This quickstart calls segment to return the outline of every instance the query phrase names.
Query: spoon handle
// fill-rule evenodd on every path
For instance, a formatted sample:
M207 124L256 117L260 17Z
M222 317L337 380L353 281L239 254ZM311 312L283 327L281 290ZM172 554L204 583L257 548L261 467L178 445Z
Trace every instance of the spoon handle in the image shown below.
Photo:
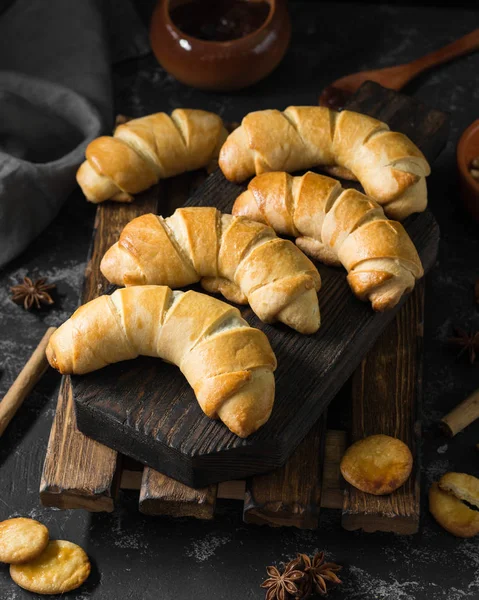
M444 63L452 59L469 53L475 50L479 50L479 28L443 47L411 62L409 65L413 70L416 75L430 68Z

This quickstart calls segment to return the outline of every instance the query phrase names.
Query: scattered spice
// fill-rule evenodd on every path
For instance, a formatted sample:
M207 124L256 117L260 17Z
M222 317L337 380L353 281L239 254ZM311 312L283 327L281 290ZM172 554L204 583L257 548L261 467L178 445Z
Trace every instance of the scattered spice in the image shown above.
M317 552L311 560L308 555L302 554L299 555L304 565L304 571L310 582L310 585L313 590L320 595L326 595L328 590L327 586L328 582L332 584L339 584L343 582L335 574L341 570L341 566L331 562L325 562L324 552ZM302 596L305 598L308 596Z
M454 332L455 336L448 339L448 344L461 348L458 354L458 357L467 351L471 365L475 362L476 354L479 350L479 331L472 331L468 333L464 330L460 328L455 328Z
M46 278L40 278L34 282L28 277L24 277L22 284L11 287L12 297L12 301L18 304L23 304L24 310L29 310L35 306L38 310L41 306L41 304L48 305L54 304L54 301L48 292L56 288L56 284L48 284Z
M305 573L297 568L301 562L299 557L291 561L285 566L282 573L274 566L269 566L266 570L269 577L260 586L267 589L264 600L288 600L292 598L298 597L300 591L297 585L298 581L305 577Z
M267 589L265 600L304 600L315 594L325 596L328 591L328 584L340 584L341 580L335 574L341 570L342 566L329 562L325 562L324 552L318 552L311 558L305 554L298 554L296 558L285 565L283 573L273 566L267 567L268 579L260 586Z

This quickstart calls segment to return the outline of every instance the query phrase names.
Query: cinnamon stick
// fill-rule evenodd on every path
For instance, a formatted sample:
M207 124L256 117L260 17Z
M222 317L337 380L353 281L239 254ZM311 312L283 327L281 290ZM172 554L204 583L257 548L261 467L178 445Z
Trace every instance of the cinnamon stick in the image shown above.
M441 426L447 435L452 437L461 431L479 417L479 389L478 389L455 408L441 419Z
M50 327L44 335L28 361L0 403L0 437L23 402L40 379L48 367L48 363L45 352L48 342L56 327Z

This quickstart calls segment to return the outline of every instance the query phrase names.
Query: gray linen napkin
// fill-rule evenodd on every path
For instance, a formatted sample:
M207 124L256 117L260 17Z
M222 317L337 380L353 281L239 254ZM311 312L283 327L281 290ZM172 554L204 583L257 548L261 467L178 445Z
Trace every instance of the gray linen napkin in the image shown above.
M0 14L0 267L16 256L48 225L75 186L75 173L84 156L85 149L88 143L103 132L111 130L112 116L110 65L107 36L104 32L101 3L94 0L16 0Z

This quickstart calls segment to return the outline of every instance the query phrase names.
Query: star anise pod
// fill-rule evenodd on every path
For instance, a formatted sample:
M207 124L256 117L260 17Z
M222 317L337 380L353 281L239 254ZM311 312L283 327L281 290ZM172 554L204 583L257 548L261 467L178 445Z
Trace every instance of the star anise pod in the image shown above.
M12 297L12 301L18 304L23 304L24 310L30 310L34 305L38 310L41 306L41 304L52 305L54 302L48 291L55 289L55 284L46 284L46 278L41 278L33 282L29 277L24 277L23 283L16 286L11 287Z
M307 580L302 582L303 593L309 595L303 595L299 598L307 598L313 590L320 595L326 595L328 591L328 583L333 584L339 584L343 582L336 575L342 568L341 566L331 562L324 562L324 552L317 552L311 560L309 556L299 553L298 557L302 563L304 572Z
M275 566L270 566L266 569L269 576L260 586L267 589L264 600L289 600L299 594L299 589L297 583L305 576L304 572L297 568L301 561L299 557L286 564L282 573Z
M464 330L460 328L455 328L454 332L455 336L448 339L448 343L461 348L458 354L458 357L467 351L471 365L475 362L476 354L479 350L479 331L472 331L468 333Z

